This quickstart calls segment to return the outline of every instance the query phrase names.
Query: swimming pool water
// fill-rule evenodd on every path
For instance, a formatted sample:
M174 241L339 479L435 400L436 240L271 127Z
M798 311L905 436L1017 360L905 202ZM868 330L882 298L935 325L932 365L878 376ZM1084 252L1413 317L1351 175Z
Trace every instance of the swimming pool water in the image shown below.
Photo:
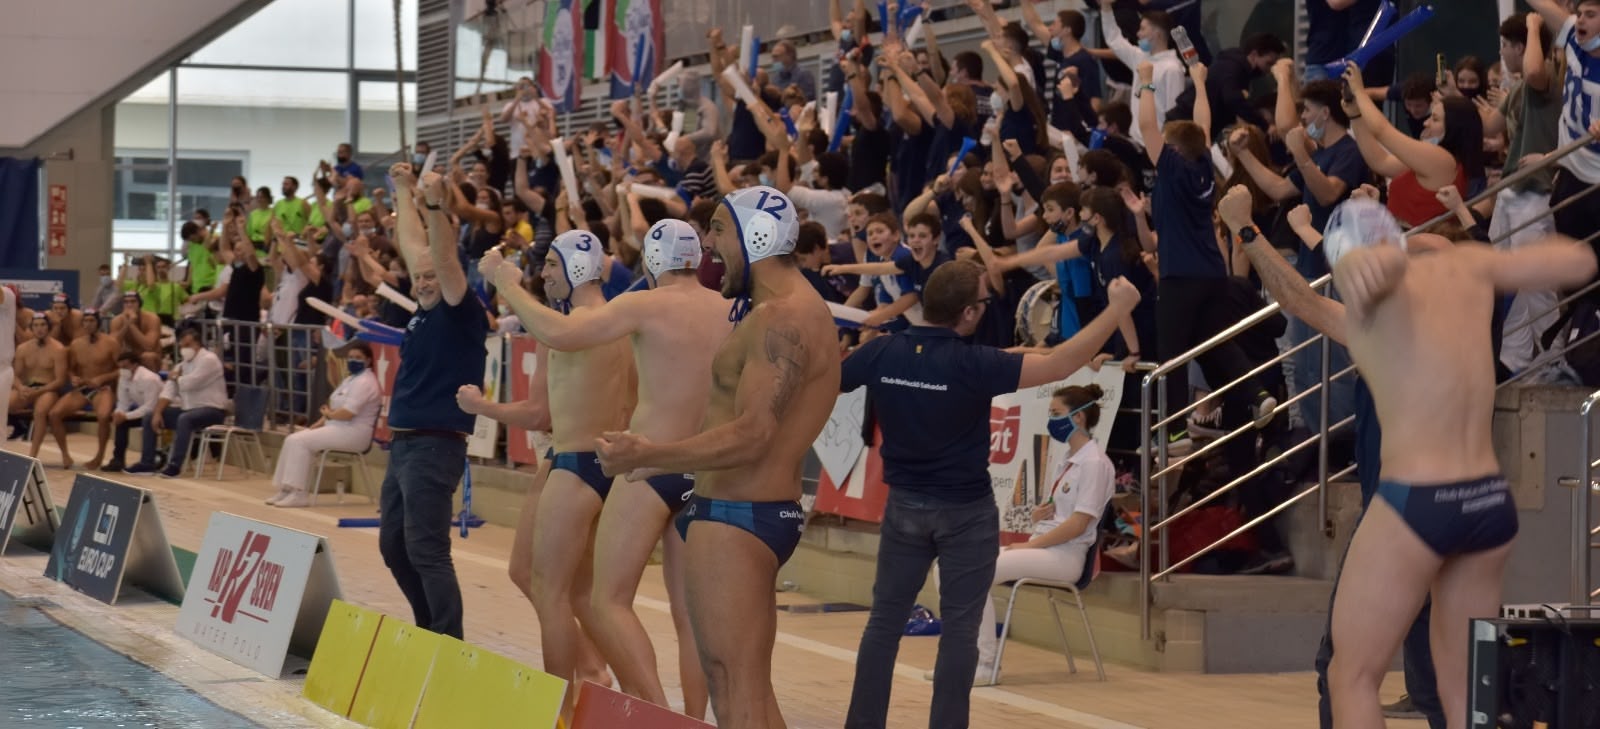
M97 729L104 727L179 729L259 729L259 725L216 705L181 684L65 626L40 611L0 591L0 727L26 729Z

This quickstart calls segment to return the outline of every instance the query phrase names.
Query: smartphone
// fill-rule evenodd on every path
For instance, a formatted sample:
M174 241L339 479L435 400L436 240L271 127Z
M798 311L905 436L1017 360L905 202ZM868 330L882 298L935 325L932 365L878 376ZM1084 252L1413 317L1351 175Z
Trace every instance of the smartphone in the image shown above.
M1436 56L1436 85L1441 88L1448 85L1448 70L1446 64L1445 55L1439 52Z

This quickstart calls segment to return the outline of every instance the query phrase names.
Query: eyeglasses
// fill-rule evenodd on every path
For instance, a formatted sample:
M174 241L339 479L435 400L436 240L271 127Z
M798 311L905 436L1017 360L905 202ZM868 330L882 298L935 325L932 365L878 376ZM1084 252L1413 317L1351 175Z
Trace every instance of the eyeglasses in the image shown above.
M977 300L968 306L974 307L990 305L993 302L995 297L991 295Z

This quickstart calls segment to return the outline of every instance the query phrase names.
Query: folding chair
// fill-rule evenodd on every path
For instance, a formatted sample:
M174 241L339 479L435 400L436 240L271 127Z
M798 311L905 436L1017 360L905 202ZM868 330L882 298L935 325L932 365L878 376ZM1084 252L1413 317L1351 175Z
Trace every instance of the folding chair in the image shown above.
M1100 682L1106 680L1103 663L1099 654L1088 615L1081 594L1099 573L1099 564L1101 545L1098 539L1086 558L1082 576L1074 583L1065 583L1033 578L1023 578L1010 583L1011 588L994 664L989 684L997 684L1006 642L1012 623L1012 615L1020 588L1030 585L1044 589L1057 627L1062 649L1067 659L1070 672L1075 674L1077 670L1060 612L1060 606L1065 600L1061 598L1061 594L1069 594L1075 602L1085 629Z
M344 465L350 468L352 492L357 476L356 466L360 467L359 476L363 485L362 491L370 503L375 503L370 472L366 458L376 441L369 441L369 445L365 450L358 452L349 450L331 449L322 451L315 481L310 492L310 506L315 507L325 467L331 460L336 465ZM342 504L346 488L344 480L336 483L336 503Z
M195 467L195 478L201 477L211 444L221 444L221 452L217 464L217 480L221 480L223 469L226 463L230 445L235 439L240 442L246 461L245 470L255 470L262 473L269 473L268 467L261 441L260 434L265 422L267 407L267 392L265 388L241 385L235 391L233 423L207 427L200 435L199 450Z

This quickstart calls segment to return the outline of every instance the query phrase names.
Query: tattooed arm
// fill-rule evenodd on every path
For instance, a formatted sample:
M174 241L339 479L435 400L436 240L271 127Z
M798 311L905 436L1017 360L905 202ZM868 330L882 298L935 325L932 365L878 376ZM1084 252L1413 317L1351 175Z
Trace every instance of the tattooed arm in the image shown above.
M736 375L722 371L713 375L720 388L723 378L738 377L731 418L697 435L674 443L654 443L633 433L606 433L597 443L606 474L624 473L642 467L669 473L733 469L753 465L769 452L771 442L776 438L780 420L786 415L796 394L807 380L815 376L817 353L807 346L803 329L782 306L769 305L740 325L749 329L734 336L742 336L743 362Z

